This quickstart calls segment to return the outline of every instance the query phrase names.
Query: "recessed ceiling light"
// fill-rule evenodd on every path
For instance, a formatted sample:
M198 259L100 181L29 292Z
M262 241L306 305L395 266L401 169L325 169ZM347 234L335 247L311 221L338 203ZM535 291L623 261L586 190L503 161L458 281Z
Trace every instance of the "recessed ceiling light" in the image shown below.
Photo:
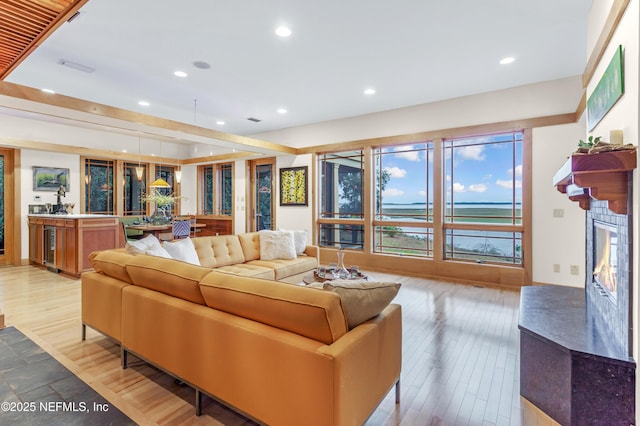
M292 33L292 32L288 27L284 26L279 26L275 31L276 35L280 36L281 37L289 37Z
M280 114L286 114L287 112L288 111L284 108L280 108L276 111Z
M147 101L142 100L138 102L138 105L146 107L151 105L150 104L148 101Z
M515 61L515 58L511 57L506 57L501 60L500 61L499 63L503 65L509 64Z
M42 88L41 91L42 91L49 94L55 94L56 92L54 90L46 88Z
M175 71L174 74L175 76L185 78L183 77L187 77L187 73L183 71Z
M364 90L364 94L368 95L372 95L376 93L376 90L372 88L368 88Z
M225 125L225 122L220 120L215 123L218 125Z

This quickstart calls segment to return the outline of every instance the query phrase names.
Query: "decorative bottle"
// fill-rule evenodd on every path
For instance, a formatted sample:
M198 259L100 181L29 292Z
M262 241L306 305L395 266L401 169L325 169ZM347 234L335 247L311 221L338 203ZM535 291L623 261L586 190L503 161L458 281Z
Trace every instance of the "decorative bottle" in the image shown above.
M349 277L349 272L346 268L344 264L344 257L345 253L343 251L339 250L337 253L338 261L335 274L338 278L343 279L345 279Z

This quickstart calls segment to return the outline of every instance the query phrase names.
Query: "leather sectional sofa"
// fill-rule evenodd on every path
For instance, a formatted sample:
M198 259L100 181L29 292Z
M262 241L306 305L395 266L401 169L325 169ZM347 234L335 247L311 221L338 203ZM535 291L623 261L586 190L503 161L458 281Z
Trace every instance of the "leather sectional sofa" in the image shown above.
M193 239L203 267L177 260L145 255L132 255L121 250L96 251L91 257L95 271L82 274L82 306L83 340L88 326L118 341L121 345L123 367L127 368L127 353L132 354L160 368L196 389L196 413L200 411L201 393L205 393L260 423L276 425L362 425L391 388L396 387L396 403L399 399L402 322L400 305L390 304L378 315L356 326L348 327L344 301L337 292L273 281L303 267L298 262L228 263L219 259L240 256L231 249L224 257L211 241L195 241L201 238L221 238L217 237L199 237ZM217 268L234 265L235 269L222 272ZM248 274L269 275L272 279L257 278ZM253 235L245 234L245 242L252 241ZM272 268L270 273L260 268Z

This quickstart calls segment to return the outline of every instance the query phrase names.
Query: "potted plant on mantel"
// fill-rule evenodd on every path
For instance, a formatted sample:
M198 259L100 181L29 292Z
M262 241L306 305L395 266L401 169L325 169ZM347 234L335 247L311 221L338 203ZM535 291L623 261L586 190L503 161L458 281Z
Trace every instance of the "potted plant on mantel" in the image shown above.
M151 218L152 223L158 225L163 225L169 222L170 218L167 215L167 209L178 200L187 197L181 196L177 196L173 193L167 194L162 193L160 190L156 189L151 193L143 196L142 200L146 202L151 202L155 204L156 208Z

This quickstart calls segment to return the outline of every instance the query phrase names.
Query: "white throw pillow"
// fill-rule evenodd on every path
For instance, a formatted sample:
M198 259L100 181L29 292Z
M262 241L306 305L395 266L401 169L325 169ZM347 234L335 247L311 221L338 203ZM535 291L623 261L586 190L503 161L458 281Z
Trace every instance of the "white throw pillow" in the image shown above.
M303 255L306 248L307 242L307 232L303 230L291 230L293 231L288 231L293 233L295 249L297 255ZM283 229L279 229L282 231L287 231L289 230Z
M141 239L136 241L128 241L126 244L126 252L134 255L141 254L145 254L167 258L171 258L170 254L161 246L160 241L153 235L151 234Z
M260 259L263 260L288 259L294 259L297 257L295 247L293 233L289 231L279 231L263 230L259 232L260 240Z
M190 238L186 238L170 242L171 241L166 241L162 243L162 247L170 254L173 259L179 260L200 266L200 262L194 245Z

